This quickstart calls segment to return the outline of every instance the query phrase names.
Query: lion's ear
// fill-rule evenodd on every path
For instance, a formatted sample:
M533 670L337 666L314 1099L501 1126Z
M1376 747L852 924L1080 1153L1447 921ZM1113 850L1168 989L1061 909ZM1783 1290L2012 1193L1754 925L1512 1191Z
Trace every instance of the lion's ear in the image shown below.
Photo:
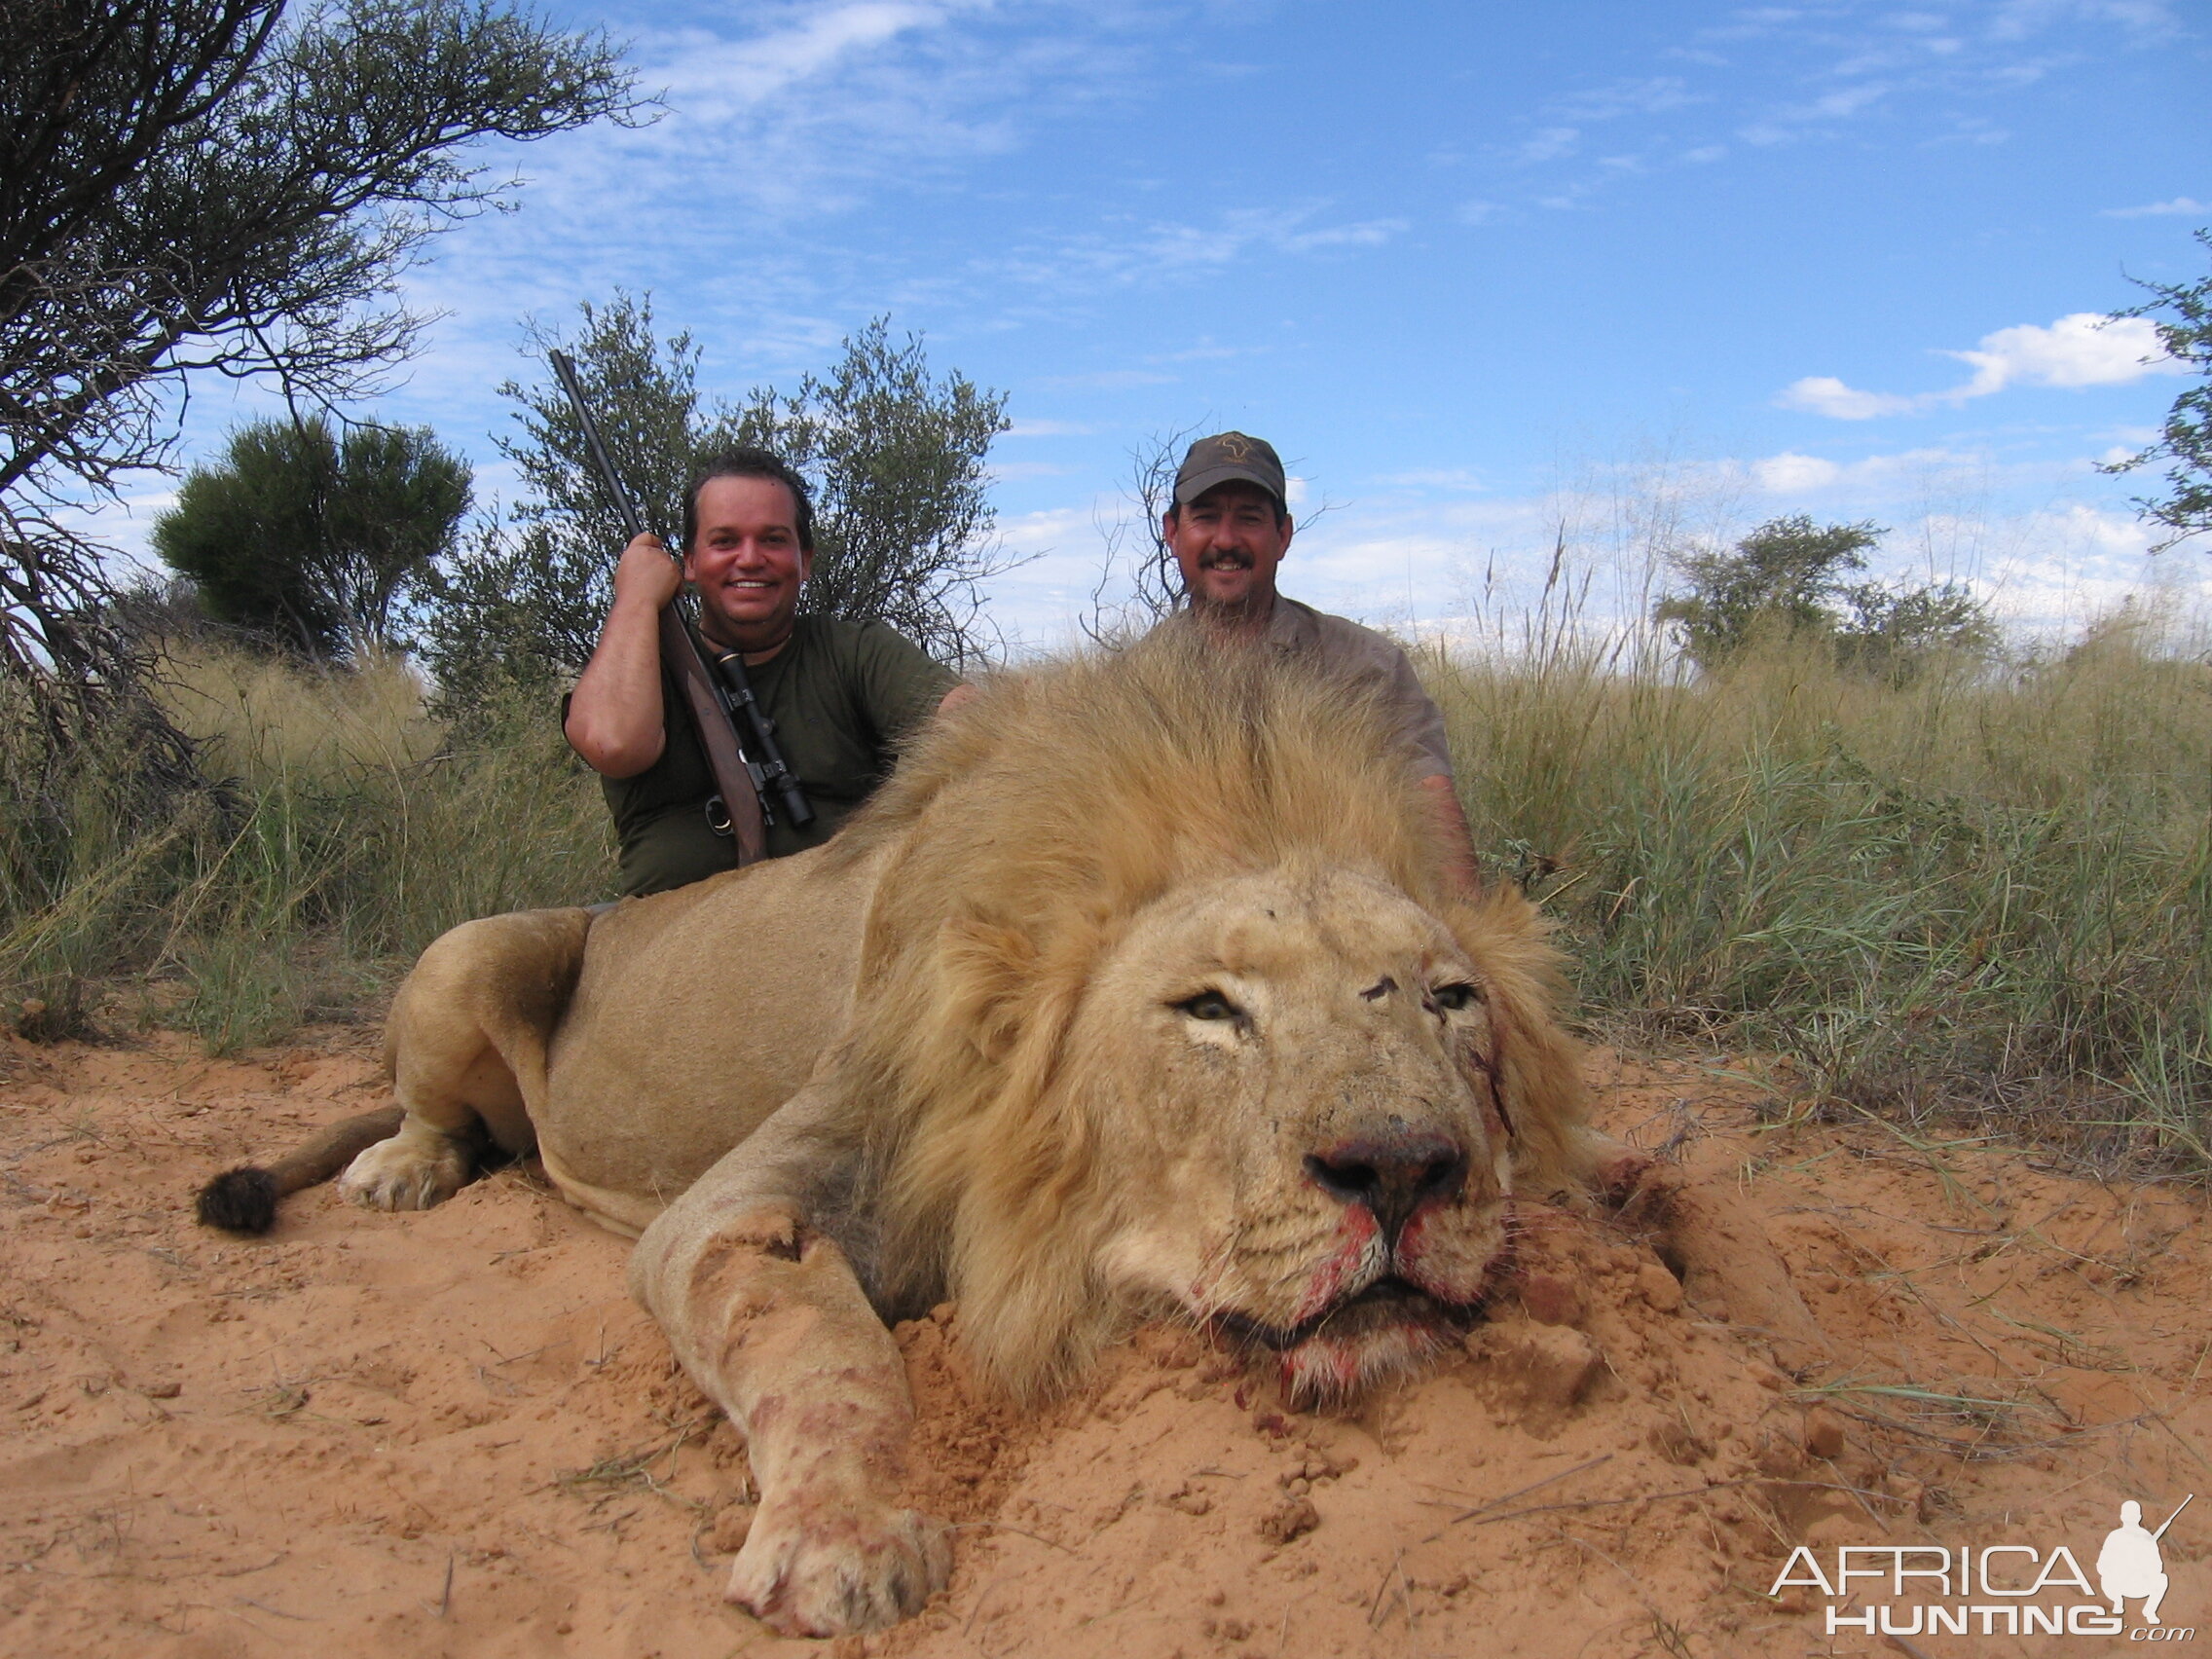
M963 1033L986 1061L999 1065L1009 1057L1020 1036L1025 999L1032 1000L1040 963L1034 943L1023 932L966 914L947 919L940 927L939 945L944 976L940 998L945 1028Z

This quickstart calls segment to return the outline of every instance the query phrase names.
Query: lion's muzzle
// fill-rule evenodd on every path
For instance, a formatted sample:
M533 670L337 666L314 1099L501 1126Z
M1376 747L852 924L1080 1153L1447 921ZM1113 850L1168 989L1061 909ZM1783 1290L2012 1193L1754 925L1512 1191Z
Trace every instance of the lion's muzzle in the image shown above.
M1442 1133L1408 1127L1346 1139L1305 1158L1306 1172L1317 1187L1345 1203L1362 1205L1373 1218L1386 1245L1393 1247L1406 1224L1426 1205L1455 1200L1464 1189L1469 1166L1467 1152L1457 1141Z

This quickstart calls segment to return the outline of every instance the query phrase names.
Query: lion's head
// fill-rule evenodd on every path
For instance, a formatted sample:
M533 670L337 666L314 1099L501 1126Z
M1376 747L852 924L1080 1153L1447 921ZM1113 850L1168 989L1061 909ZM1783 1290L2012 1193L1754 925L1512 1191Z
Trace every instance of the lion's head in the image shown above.
M1198 648L1158 636L1130 651L996 682L927 740L841 842L840 859L888 853L867 921L847 1076L872 1124L868 1186L878 1189L880 1290L894 1303L949 1289L980 1367L1017 1396L1050 1389L1131 1318L1171 1309L1275 1355L1294 1389L1342 1394L1437 1347L1479 1311L1505 1245L1508 1195L1568 1187L1582 1171L1576 1053L1553 1021L1554 959L1535 910L1514 891L1451 900L1432 813L1377 708L1337 682L1257 651Z

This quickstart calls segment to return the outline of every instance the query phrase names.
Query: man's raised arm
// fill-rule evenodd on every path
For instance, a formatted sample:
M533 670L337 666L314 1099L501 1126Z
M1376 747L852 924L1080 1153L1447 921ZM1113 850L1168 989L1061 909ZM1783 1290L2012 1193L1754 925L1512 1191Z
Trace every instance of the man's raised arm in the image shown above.
M657 537L643 534L626 546L614 573L614 600L595 649L571 697L564 732L572 749L601 775L617 779L637 776L658 761L666 742L658 614L676 596L682 582L680 568Z

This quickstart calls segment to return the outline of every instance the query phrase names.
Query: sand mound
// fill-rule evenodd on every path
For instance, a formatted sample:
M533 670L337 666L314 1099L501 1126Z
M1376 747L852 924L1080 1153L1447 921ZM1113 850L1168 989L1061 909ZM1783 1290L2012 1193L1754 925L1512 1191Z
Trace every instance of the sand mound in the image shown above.
M2064 1576L2008 1600L2064 1545L2086 1575L2124 1497L2156 1523L2212 1476L2206 1218L2194 1196L2088 1182L1997 1146L1912 1139L1883 1127L1761 1123L1768 1091L1719 1067L1607 1063L1604 1124L1739 1196L1774 1251L1742 1267L1799 1295L1826 1344L1726 1320L1731 1275L1673 1272L1635 1225L1529 1214L1518 1293L1443 1371L1348 1418L1301 1414L1195 1336L1150 1329L1113 1356L1084 1395L1026 1419L975 1397L960 1366L955 1309L900 1330L922 1413L919 1501L961 1525L956 1582L917 1621L842 1653L1107 1656L1898 1652L1881 1634L1828 1621L1873 1612L1925 1653L2080 1651L2083 1635L1927 1632L1924 1603L2023 1615L2095 1601ZM203 1060L181 1041L0 1050L0 1645L25 1655L709 1655L793 1650L718 1599L752 1496L741 1443L681 1376L621 1285L625 1244L575 1219L522 1168L490 1177L429 1215L388 1217L339 1207L327 1190L293 1199L271 1240L242 1243L190 1224L191 1190L211 1171L384 1100L367 1033L340 1032L243 1063ZM1983 1588L1862 1579L1832 1598L1809 1582L1767 1593L1798 1543L1832 1576L1839 1545L2002 1550ZM2168 1631L2212 1617L2212 1510L2197 1505L2164 1537Z

